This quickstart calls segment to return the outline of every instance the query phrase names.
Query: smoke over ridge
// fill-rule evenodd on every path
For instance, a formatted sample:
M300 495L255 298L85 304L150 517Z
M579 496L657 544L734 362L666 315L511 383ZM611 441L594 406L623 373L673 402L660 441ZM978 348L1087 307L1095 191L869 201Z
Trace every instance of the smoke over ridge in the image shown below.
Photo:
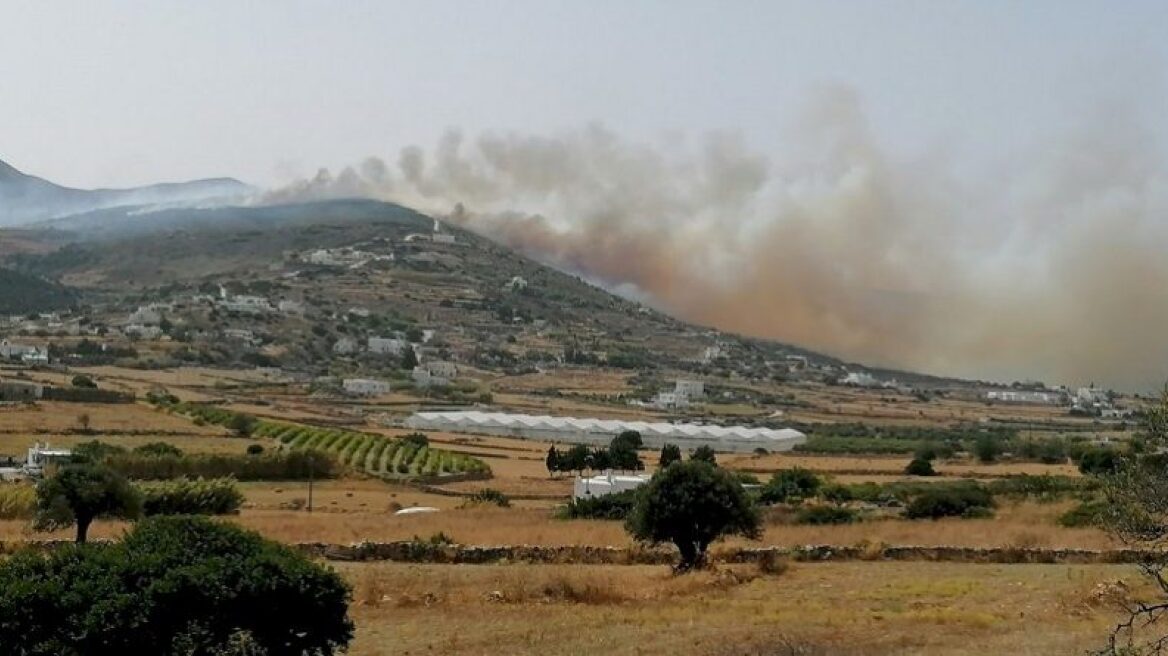
M461 205L449 218L544 261L616 287L632 285L655 305L686 319L756 336L769 337L863 362L954 375L1012 380L1027 377L1074 384L1090 381L1132 389L1152 387L1168 373L1168 220L1168 178L1155 140L1132 116L1110 115L1085 123L1012 168L974 182L956 177L944 157L932 155L906 161L893 159L870 133L856 95L844 88L816 94L780 156L762 156L733 134L712 134L692 145L683 138L660 147L627 142L598 125L549 137L487 134L471 140L452 130L430 152L408 146L390 164L374 157L333 177L328 172L269 193L266 202L349 196L380 197L441 214Z

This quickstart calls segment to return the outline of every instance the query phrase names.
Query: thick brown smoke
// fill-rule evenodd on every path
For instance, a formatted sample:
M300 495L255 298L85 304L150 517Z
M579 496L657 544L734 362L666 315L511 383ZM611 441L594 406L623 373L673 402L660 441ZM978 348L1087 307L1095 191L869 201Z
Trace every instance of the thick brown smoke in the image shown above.
M393 167L374 158L333 178L326 173L271 194L270 200L357 196L389 199L445 215L458 202L467 210L450 216L473 229L546 261L614 287L633 287L659 307L688 320L822 350L851 360L945 374L1010 380L1028 378L1075 384L1090 381L1141 390L1168 376L1168 260L1166 173L1151 137L1124 116L1086 125L1072 138L1057 140L1010 174L980 186L957 182L939 158L894 162L870 135L856 96L845 89L819 93L792 134L784 158L762 157L733 135L711 135L694 148L683 141L659 146L629 144L599 126L550 137L485 135L468 142L458 131L446 134L430 154L415 146L402 151Z

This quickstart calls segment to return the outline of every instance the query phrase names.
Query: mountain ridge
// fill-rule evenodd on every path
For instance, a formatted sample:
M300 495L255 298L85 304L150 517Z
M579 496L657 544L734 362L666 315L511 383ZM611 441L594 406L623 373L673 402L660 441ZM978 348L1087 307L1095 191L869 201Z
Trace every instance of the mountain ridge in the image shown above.
M241 181L227 177L208 178L181 182L161 183L138 187L116 188L80 189L60 185L43 178L26 173L7 162L0 160L0 226L12 226L47 220L95 210L131 206L225 202L248 195L254 190Z

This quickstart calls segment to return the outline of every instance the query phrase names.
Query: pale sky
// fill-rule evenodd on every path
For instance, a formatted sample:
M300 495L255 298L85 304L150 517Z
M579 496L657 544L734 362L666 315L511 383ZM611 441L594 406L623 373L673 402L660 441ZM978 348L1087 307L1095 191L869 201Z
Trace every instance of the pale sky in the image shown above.
M1168 58L1168 2L975 1L875 2L482 1L474 2L133 1L35 2L0 0L0 158L26 171L74 186L121 186L226 174L264 186L375 155L389 157L409 144L431 145L444 130L548 133L599 122L626 139L651 141L671 133L739 132L753 149L766 153L782 148L780 129L812 87L844 84L857 90L876 134L895 150L943 148L969 163L1008 158L1043 129L1073 120L1076 110L1116 94L1141 95L1153 111L1164 106L1164 65Z

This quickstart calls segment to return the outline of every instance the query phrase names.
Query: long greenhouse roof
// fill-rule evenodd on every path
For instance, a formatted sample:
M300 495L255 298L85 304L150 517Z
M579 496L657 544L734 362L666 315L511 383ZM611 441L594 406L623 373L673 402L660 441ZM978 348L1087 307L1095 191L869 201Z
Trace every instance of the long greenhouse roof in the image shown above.
M801 440L806 437L802 432L788 428L775 429L738 426L721 426L686 423L651 422L518 414L471 411L416 412L410 419L408 423L422 423L430 425L445 425L464 429L483 428L504 428L616 434L625 431L635 431L647 436L657 435L666 436L683 435L699 439L715 439L724 438L744 440L777 441Z

